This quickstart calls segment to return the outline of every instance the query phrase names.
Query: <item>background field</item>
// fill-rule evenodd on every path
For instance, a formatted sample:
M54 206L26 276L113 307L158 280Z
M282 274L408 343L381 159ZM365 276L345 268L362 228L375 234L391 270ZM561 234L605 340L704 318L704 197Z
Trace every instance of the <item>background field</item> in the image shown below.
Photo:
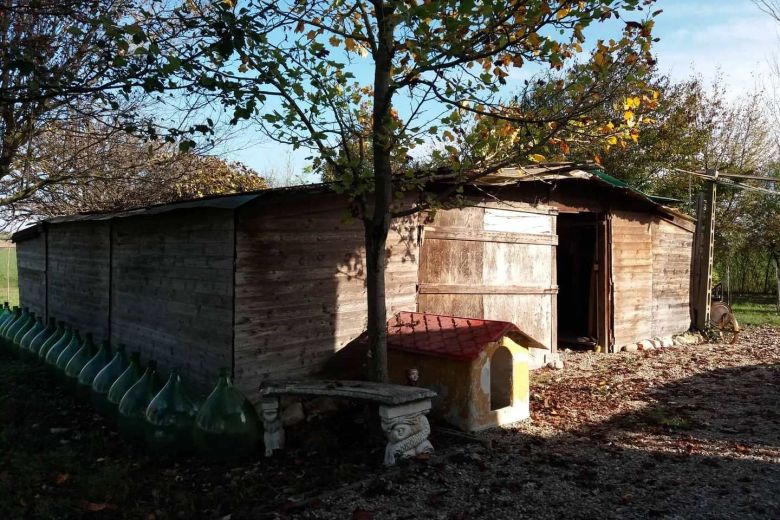
M12 305L17 305L19 301L16 250L15 248L6 248L0 248L0 303L7 301Z
M775 305L775 299L774 295L747 295L734 298L732 307L735 314L740 325L769 325L780 326L780 316Z

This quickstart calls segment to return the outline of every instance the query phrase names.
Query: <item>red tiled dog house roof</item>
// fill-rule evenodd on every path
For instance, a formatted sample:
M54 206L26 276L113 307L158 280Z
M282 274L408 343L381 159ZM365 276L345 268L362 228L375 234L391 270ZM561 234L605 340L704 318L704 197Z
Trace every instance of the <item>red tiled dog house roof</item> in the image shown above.
M457 317L413 312L400 312L387 322L387 346L393 349L463 361L471 361L477 358L479 354L488 344L499 340L507 335L524 347L548 348L525 334L513 324L509 322Z

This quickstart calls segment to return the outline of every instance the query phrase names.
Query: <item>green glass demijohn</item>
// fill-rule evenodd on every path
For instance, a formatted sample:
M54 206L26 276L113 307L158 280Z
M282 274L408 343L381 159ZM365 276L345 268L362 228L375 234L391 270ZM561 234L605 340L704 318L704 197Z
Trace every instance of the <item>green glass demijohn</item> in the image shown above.
M145 412L147 445L155 452L180 455L190 453L193 449L193 427L198 411L198 407L188 396L185 390L178 369L174 369L170 373L168 380L161 390L151 401Z
M65 366L64 371L67 387L75 393L78 383L78 378L80 373L83 368L97 352L97 348L93 341L93 335L87 332L85 340L77 351L70 359Z
M106 407L105 409L106 415L115 416L119 403L126 393L138 380L142 375L142 370L140 362L140 352L133 352L130 356L129 363L127 367L118 377L111 386L106 396Z
M30 312L28 307L24 307L18 319L6 329L5 338L13 345L17 333L26 326L29 320L30 316Z
M68 346L76 336L73 330L70 326L66 325L65 333L49 348L45 355L45 360L47 367L50 367L52 371L55 371L58 357Z
M70 360L81 347L86 340L83 341L78 331L74 331L73 337L66 347L60 352L54 365L58 372L64 380L64 374L65 368Z
M128 366L128 361L125 352L125 346L119 344L114 355L105 367L98 372L93 381L91 387L91 398L93 405L97 411L105 415L111 415L112 406L108 403L107 396L110 389L116 380L124 373Z
M9 306L8 302L4 302L3 306L0 309L0 337L3 327L5 326L9 319L11 319L13 315L13 310Z
M28 350L31 357L37 358L41 348L57 331L56 320L51 316L48 321L48 325L32 339L28 346Z
M15 322L22 314L22 310L18 306L14 306L11 313L0 327L0 339L4 340L6 337L6 332Z
M27 317L24 321L16 330L12 339L12 343L17 349L21 348L21 341L26 334L35 326L37 319L36 321L35 312L27 312Z
M14 306L9 312L0 326L0 348L5 348L6 346L5 337L4 333L5 331L15 319L17 319L20 312L18 307Z
M258 419L255 409L242 393L233 386L228 369L222 368L217 384L200 409L195 421L194 438L197 451L204 457L212 459L235 459L254 454L257 447L258 439Z
M3 329L1 339L4 346L8 349L12 348L13 340L13 336L16 331L28 317L26 311L15 307L14 315L6 324Z
M12 314L12 311L9 306L9 303L6 301L0 309L0 331L4 323L9 319Z
M86 399L89 397L94 380L97 375L111 360L109 343L106 341L100 343L100 345L97 351L84 365L78 373L76 391L77 395Z
M66 324L61 320L57 322L57 326L54 333L42 344L38 350L38 356L41 361L45 362L47 356L49 351L55 345L68 333Z
M21 339L19 347L21 356L26 360L30 360L33 355L30 349L33 339L46 329L46 324L42 317L37 317L34 324Z
M128 390L120 401L117 410L117 421L120 434L127 440L135 442L142 441L146 438L146 427L145 412L157 391L156 361L149 361L143 375Z

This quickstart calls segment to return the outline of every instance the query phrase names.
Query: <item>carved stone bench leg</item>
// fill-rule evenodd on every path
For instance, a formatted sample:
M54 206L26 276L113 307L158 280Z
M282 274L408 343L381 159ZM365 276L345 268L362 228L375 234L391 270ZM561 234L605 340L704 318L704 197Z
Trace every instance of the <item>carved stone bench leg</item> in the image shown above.
M379 406L379 412L382 428L388 438L388 442L386 447L384 463L388 465L394 465L397 457L412 457L419 454L433 452L433 447L428 439L430 432L430 425L425 415L431 410L431 403L429 399L418 401L396 406Z
M263 437L266 457L271 457L276 449L283 449L285 440L284 431L279 412L279 398L275 397L264 397L261 402L261 412L264 429Z

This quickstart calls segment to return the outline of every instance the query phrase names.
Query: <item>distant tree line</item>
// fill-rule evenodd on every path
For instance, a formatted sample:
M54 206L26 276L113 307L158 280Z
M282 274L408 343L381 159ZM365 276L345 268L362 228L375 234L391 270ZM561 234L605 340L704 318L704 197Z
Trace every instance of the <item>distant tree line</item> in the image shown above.
M779 121L774 88L762 88L758 83L753 91L736 98L728 98L722 79L716 79L712 85L705 85L698 76L677 83L665 76L656 74L651 82L660 94L658 105L648 110L641 108L646 124L635 141L624 146L578 147L575 153L580 159L597 158L607 172L648 193L677 199L679 208L691 215L695 214L697 196L705 180L688 172L716 171L766 177L778 180L772 182L740 179L747 188L719 184L716 207L715 283L726 280L728 271L732 293L777 293L779 281L777 270L780 254L780 195L766 191L780 191L780 135L777 130ZM776 81L776 77L763 78L768 82Z

